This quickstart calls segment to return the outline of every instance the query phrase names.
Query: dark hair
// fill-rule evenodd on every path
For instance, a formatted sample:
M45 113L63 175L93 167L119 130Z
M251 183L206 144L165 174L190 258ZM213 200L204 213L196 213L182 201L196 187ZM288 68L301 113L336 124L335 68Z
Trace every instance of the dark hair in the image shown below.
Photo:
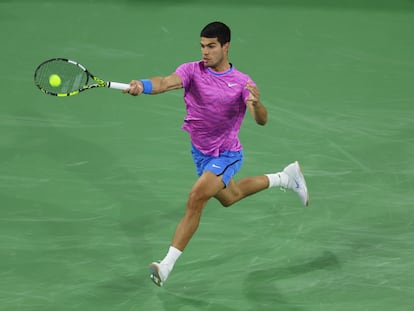
M203 28L201 32L200 37L211 38L218 38L218 40L222 46L231 40L231 32L229 27L223 23L221 22L212 22L207 25Z

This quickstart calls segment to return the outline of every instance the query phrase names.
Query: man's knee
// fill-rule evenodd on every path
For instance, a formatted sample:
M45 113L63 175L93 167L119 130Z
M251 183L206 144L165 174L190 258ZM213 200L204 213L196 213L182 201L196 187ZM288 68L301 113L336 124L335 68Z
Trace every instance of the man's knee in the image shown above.
M232 191L228 191L224 190L223 192L216 196L217 200L220 202L223 207L229 207L235 203L240 199L240 192L233 189Z
M191 190L188 197L187 208L193 210L201 210L205 205L210 198L202 192L203 191L192 189L194 190Z
M234 204L235 203L234 201L224 200L219 200L219 201L223 207L227 208Z

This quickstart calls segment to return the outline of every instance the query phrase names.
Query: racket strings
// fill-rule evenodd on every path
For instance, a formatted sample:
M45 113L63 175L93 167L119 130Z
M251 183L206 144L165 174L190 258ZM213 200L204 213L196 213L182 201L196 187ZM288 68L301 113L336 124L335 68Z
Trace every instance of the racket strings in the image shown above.
M47 62L41 65L37 70L35 76L35 80L38 86L44 91L57 94L61 94L70 93L79 89L87 85L88 80L88 76L86 72L81 68L77 65L69 62L65 60L58 60L60 59ZM56 84L51 85L50 80L50 75L58 75L60 79L60 84L56 85Z

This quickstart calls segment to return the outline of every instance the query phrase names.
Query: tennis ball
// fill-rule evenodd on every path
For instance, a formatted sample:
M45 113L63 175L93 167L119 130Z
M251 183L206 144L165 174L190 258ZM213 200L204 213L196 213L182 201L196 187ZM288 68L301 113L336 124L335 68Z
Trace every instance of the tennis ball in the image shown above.
M56 74L51 74L53 75L50 75L49 79L49 83L52 87L56 87L60 86L61 82L61 80L60 76Z

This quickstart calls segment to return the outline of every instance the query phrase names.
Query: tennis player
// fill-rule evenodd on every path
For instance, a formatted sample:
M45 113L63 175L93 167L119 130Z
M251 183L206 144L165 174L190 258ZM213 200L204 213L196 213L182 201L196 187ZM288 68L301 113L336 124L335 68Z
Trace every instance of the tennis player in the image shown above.
M212 22L202 29L200 37L202 60L182 64L171 75L131 81L130 88L123 92L136 96L143 94L157 94L172 90L184 88L184 98L187 113L182 128L190 134L191 150L197 173L199 177L190 190L184 216L178 224L169 249L164 259L150 264L150 276L155 285L162 286L170 274L176 262L197 229L203 209L211 198L217 199L223 206L227 207L248 196L271 187L282 187L291 190L298 195L305 207L310 202L305 180L298 162L291 163L280 172L244 178L236 182L234 177L243 164L243 151L238 135L247 108L258 125L265 125L267 121L267 110L261 102L259 89L249 76L237 70L229 61L228 54L230 46L231 32L228 26L220 22Z

